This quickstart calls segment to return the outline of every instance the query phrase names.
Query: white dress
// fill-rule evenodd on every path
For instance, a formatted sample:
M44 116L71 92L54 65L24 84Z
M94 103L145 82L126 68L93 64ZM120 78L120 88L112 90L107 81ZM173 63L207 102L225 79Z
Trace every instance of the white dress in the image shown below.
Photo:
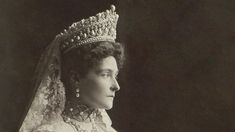
M81 115L79 119L72 119L74 118L69 116L71 115L63 115L47 123L40 126L34 130L32 131L35 132L116 132L116 130L112 128L110 119L105 119L109 116L105 115L107 114L105 110L98 110L100 111L92 112L88 117L86 112Z

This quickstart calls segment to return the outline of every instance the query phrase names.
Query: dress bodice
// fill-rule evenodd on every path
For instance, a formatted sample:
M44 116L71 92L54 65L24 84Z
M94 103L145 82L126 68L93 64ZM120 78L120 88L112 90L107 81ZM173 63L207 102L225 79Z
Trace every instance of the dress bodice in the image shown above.
M111 127L113 126L109 125L104 124L106 123L102 123L94 122L96 123L88 122L79 122L75 120L71 119L72 120L77 123L72 124L63 120L64 119L58 119L54 121L49 123L44 124L40 126L32 132L116 132L116 130ZM95 127L95 129L92 128Z
M91 109L82 105L77 105L76 107L72 106L68 106L60 116L40 126L33 131L34 132L115 132L117 131L111 127L112 123L107 113L104 109Z

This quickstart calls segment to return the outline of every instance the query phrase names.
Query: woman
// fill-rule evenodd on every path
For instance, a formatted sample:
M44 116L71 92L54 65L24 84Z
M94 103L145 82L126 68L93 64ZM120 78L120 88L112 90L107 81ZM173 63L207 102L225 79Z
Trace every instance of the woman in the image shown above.
M113 101L115 94L120 88L117 79L118 72L122 67L124 59L124 50L121 44L115 42L116 36L116 27L118 19L118 16L115 11L115 6L112 5L110 10L107 10L96 15L72 24L68 29L56 36L53 42L48 46L39 63L36 72L37 78L35 88L36 89L34 98L28 112L20 129L20 132L112 132L116 130L111 127L112 123L105 110L111 109L113 105Z

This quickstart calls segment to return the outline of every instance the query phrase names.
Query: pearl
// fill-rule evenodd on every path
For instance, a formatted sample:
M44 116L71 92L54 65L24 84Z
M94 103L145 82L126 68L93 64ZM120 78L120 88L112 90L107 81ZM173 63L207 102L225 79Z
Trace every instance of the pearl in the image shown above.
M73 111L73 108L70 108L70 111Z
M81 23L84 24L85 20L83 19L82 18Z
M92 34L94 37L95 33L94 30L92 30Z
M120 18L119 17L118 13L117 15L116 13L116 19Z
M77 92L76 97L79 97L81 95L78 93Z
M98 18L101 18L101 13L99 13L97 14Z
M111 9L114 13L115 9L115 6L113 5L111 5Z
M84 38L88 37L87 36L86 32L85 34L84 32Z
M77 88L76 91L77 92L81 91Z
M77 40L80 40L80 36L77 36Z
M89 17L90 22L92 22L93 18L94 17Z

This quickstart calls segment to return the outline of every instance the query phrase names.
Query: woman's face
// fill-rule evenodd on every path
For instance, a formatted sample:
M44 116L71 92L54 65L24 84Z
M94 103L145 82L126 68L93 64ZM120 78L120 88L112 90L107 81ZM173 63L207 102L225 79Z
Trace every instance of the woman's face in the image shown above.
M101 60L99 64L93 68L89 70L87 74L84 78L80 80L80 96L82 100L90 106L94 108L96 108L111 109L113 105L113 100L115 96L115 92L119 90L120 90L119 84L118 83L116 79L118 73L118 69L117 65L116 60L112 55Z

